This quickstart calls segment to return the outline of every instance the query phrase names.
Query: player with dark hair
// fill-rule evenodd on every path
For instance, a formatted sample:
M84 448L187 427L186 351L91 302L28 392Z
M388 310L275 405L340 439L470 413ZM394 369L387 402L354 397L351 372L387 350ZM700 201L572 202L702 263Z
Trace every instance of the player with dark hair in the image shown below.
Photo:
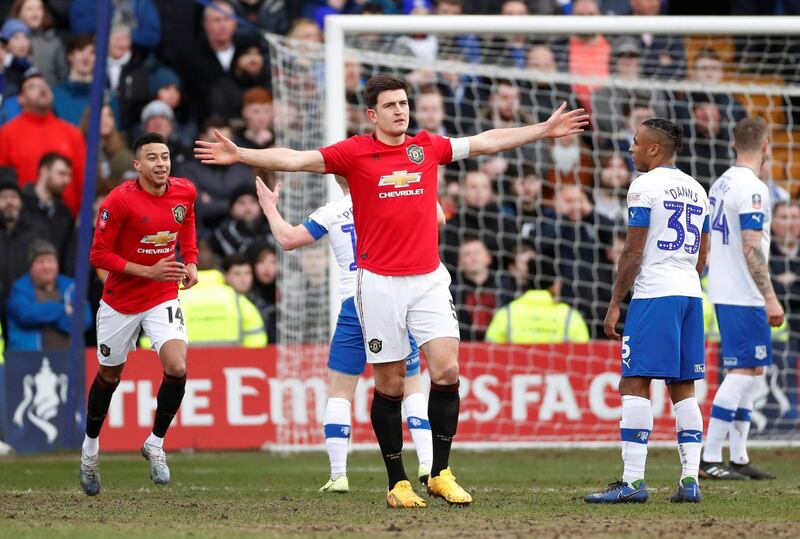
M376 385L371 410L372 423L388 473L387 504L391 507L424 507L427 503L413 491L402 464L402 401L407 357L410 352L409 333L417 340L427 359L431 381L428 412L433 439L433 461L427 485L428 493L456 505L469 505L473 499L456 481L448 465L451 444L457 429L460 402L458 352L459 327L449 289L450 276L439 260L436 199L438 166L469 157L499 153L548 137L558 137L580 133L589 120L581 109L565 112L566 102L545 122L522 127L490 130L471 137L452 139L422 131L413 137L406 134L409 121L409 99L405 80L383 74L369 79L364 92L368 118L376 126L373 134L355 136L315 151L299 151L283 148L250 150L238 147L217 133L218 143L198 141L194 154L206 165L242 162L268 170L328 173L344 176L351 189L357 244L356 310L363 329L368 362L372 363Z
M151 478L158 485L168 484L170 475L163 449L164 436L182 401L186 382L187 339L178 297L179 284L188 289L197 283L197 252L194 208L196 189L188 179L170 177L170 155L164 139L157 133L145 133L134 142L134 167L140 176L115 188L104 201L99 210L89 261L97 268L109 271L97 316L98 370L88 395L86 433L82 448L80 475L81 486L86 494L92 496L100 491L99 460L99 435L114 392L119 383L128 352L134 349L141 329L148 336L163 365L163 379L157 395L157 405L152 433L143 444L141 454L150 462ZM176 250L179 245L183 262L176 261Z
M700 277L705 265L708 241L708 198L702 186L693 178L674 167L675 155L682 145L682 130L678 124L657 118L645 120L637 130L630 151L636 169L645 173L632 181L627 194L629 227L605 321L605 333L610 339L621 340L616 328L620 315L620 305L633 286L633 292L622 337L621 362L622 377L619 387L622 401L621 440L624 468L622 480L611 484L607 490L586 496L585 501L591 503L642 503L649 497L644 477L648 441L653 427L653 415L650 398L651 379L664 379L668 385L676 422L678 447L682 468L677 492L670 500L674 502L700 502L698 477L703 426L701 413L695 394L695 380L704 378L704 321Z

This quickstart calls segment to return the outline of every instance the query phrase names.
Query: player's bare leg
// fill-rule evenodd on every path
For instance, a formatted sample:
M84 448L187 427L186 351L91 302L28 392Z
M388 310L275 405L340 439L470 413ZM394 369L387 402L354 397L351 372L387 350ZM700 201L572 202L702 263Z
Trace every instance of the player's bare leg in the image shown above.
M401 359L393 362L373 364L375 387L371 410L371 418L374 431L377 438L387 471L388 479L387 506L394 508L412 508L425 507L427 503L414 493L403 466L402 455L403 438L402 433L402 400L406 370L405 360Z
M124 363L117 366L109 366L99 365L97 373L90 389L87 401L86 433L82 447L79 475L81 485L85 493L90 496L98 494L101 488L99 470L99 435L109 407L112 396L119 383Z
M330 477L326 484L318 490L322 492L328 492L345 493L349 491L349 484L346 473L348 453L351 429L351 404L353 400L359 376L347 374L328 369L328 396L325 415L323 422L326 448L330 463Z
M185 392L187 343L181 340L174 339L163 344L158 352L163 368L163 379L157 395L157 405L152 433L144 443L141 452L144 458L150 462L151 478L156 484L163 485L168 484L170 480L170 473L163 448L163 441L170 424L178 410Z
M699 472L702 443L703 421L701 411L695 395L695 384L693 380L674 382L668 386L675 416L678 450L682 468L677 492L672 496L671 501L679 503L684 502L698 503L701 498L698 476Z
M459 391L458 339L450 337L434 338L420 347L427 358L431 383L428 412L432 435L433 457L430 476L427 485L428 494L442 498L452 505L466 506L472 502L472 497L456 481L449 467L449 456L453 438L457 431L460 401Z

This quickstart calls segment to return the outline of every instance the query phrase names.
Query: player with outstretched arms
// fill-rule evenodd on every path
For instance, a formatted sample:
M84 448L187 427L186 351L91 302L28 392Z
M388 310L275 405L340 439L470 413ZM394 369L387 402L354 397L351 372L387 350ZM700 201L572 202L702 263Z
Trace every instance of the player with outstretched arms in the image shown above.
M620 303L633 286L633 292L622 337L621 358L622 378L619 385L622 402L621 445L624 468L622 479L610 485L605 491L587 495L585 501L591 503L641 503L647 500L648 492L644 481L648 442L653 426L653 414L650 398L651 379L663 379L667 383L674 410L679 454L682 468L677 491L670 499L674 502L699 502L701 498L698 477L703 428L701 412L695 394L695 380L703 378L705 370L704 322L700 276L705 266L708 242L708 197L698 181L674 167L675 154L682 146L682 128L663 118L645 120L637 130L630 150L635 168L644 173L631 183L627 195L629 228L604 326L606 336L620 341L616 328L620 315Z
M757 175L769 153L768 126L762 118L750 117L740 121L734 128L734 147L737 153L736 162L710 188L711 216L711 241L708 295L715 307L720 331L723 365L727 372L714 397L700 470L702 478L717 479L766 479L775 477L751 465L746 448L754 399L760 377L772 362L771 326L781 326L785 315L771 284L767 257L770 251L771 204L769 188ZM722 463L722 443L730 435L730 466Z
M367 361L363 335L356 311L354 299L356 286L356 239L351 197L346 182L339 181L346 197L329 203L313 212L301 225L292 225L283 218L277 207L280 184L272 191L257 177L257 189L260 204L276 239L283 249L291 250L311 244L327 235L331 249L339 267L339 288L341 307L328 358L328 396L323 426L326 448L330 463L330 477L320 492L349 492L349 484L346 474L347 457L351 430L351 409L359 377L363 372ZM418 477L423 484L427 481L432 461L432 445L426 398L421 391L419 351L416 342L411 339L411 352L406 359L406 372L403 413L414 443L419 462ZM444 224L444 212L440 213L440 225Z
M355 136L319 150L299 151L283 148L256 150L241 149L217 133L218 142L196 142L195 155L205 164L227 164L239 162L269 170L329 173L343 176L350 186L357 238L356 310L363 330L368 361L373 365L375 388L371 410L372 423L388 473L387 506L392 507L426 507L426 502L413 491L402 462L402 403L407 357L411 351L408 333L413 336L426 356L431 382L428 411L433 443L433 458L427 493L455 505L470 505L473 497L457 483L449 467L450 446L457 429L460 403L458 377L459 328L449 287L450 276L439 260L436 200L439 165L466 158L503 152L547 137L559 137L582 132L589 119L582 109L565 112L565 103L545 122L524 127L490 130L471 137L448 138L423 131L412 137L406 134L409 121L409 104L406 81L383 74L369 79L364 92L368 118L375 126L375 133Z
M119 383L128 352L133 350L141 329L148 336L162 364L163 379L157 394L157 404L152 432L142 446L141 453L150 464L151 479L160 486L170 482L170 474L163 448L164 436L182 401L186 382L187 339L178 297L179 284L188 289L197 283L197 252L194 207L196 188L188 179L170 177L170 154L164 139L156 133L145 133L134 142L134 167L140 175L136 180L126 181L112 191L100 206L90 258L94 267L109 271L97 316L98 370L88 395L86 429L81 456L80 481L85 494L92 496L100 492L99 457L99 435L114 392ZM184 264L176 260L176 249L179 245Z

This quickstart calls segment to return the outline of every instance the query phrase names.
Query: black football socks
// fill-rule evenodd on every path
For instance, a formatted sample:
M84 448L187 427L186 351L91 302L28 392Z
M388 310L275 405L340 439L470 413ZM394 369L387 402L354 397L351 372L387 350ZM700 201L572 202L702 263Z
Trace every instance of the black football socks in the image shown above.
M170 425L170 424L178 410L182 401L185 392L186 376L178 377L173 377L165 373L157 395L157 407L155 415L153 430L153 435L163 439Z
M380 447L387 471L390 490L400 481L408 480L402 460L403 434L402 414L401 410L402 402L402 395L395 397L385 395L375 390L371 408L371 419L374 431Z
M429 395L428 413L432 436L433 459L430 477L437 477L441 471L449 466L449 456L453 438L457 430L459 416L460 398L458 390L460 384L440 385L432 382Z

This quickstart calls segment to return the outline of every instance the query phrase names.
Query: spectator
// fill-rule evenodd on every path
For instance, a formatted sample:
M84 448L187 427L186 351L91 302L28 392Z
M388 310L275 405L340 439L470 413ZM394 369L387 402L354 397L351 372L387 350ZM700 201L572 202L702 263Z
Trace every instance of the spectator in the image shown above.
M682 79L685 71L685 54L681 36L668 36L645 33L638 38L643 57L643 76L664 79ZM661 12L661 0L630 0L632 15L641 16L658 16Z
M455 36L446 34L437 36L439 45L438 56L441 59L464 61L475 63L479 61L482 53L482 47L480 39L474 35L463 35ZM434 14L445 16L461 15L463 11L463 0L437 0L435 7Z
M800 347L798 336L800 328L800 204L795 201L777 203L773 209L772 228L772 237L769 260L771 277L776 294L785 309L790 329L792 350L797 351Z
M43 156L39 163L37 182L26 185L22 193L23 205L23 211L46 223L50 233L48 237L58 256L59 267L63 270L69 268L65 273L71 274L74 266L74 247L72 243L74 230L74 219L62 199L64 191L71 180L72 172L72 167L69 159L56 153L48 153Z
M278 343L277 326L276 285L277 273L277 258L275 249L264 241L253 243L247 251L247 255L253 261L254 275L253 292L258 299L254 304L260 309L270 343Z
M222 116L227 119L237 118L243 105L243 93L251 88L267 88L271 85L268 73L268 61L264 51L256 41L251 41L237 46L233 61L233 66L229 76L218 79L211 87L209 99L210 113Z
M286 0L236 0L236 8L242 18L252 24L252 25L270 33L285 35L289 28L289 14L287 9Z
M18 18L31 30L32 61L34 66L40 71L51 86L58 84L68 76L69 68L67 64L63 45L53 28L54 21L43 0L15 0L9 13L9 18Z
M107 192L121 183L125 179L134 178L138 175L133 168L134 155L128 147L122 134L117 130L113 111L109 105L104 105L101 110L100 123L100 140L101 150L98 156L98 181L99 189ZM87 136L90 111L87 107L84 113L80 126L81 131L85 137Z
M132 47L131 28L123 24L118 24L111 27L108 47L107 70L107 86L118 99L120 111L120 126L122 130L130 134L134 126L138 122L140 111L150 98L149 85L149 55L146 50Z
M235 142L239 147L258 149L270 147L274 144L274 114L272 93L265 88L255 87L246 91L243 96L243 104L241 115L245 122L244 127L236 133Z
M69 348L69 333L73 307L74 280L59 273L58 253L55 247L47 241L37 240L29 246L27 259L29 267L29 272L13 283L8 299L7 311L8 331L8 350L27 351L65 349ZM87 303L84 307L84 324L88 327L92 325L92 314Z
M577 108L569 85L564 83L554 83L550 81L549 75L554 74L558 71L554 52L547 44L535 44L528 51L526 68L538 71L540 76L532 83L525 80L522 84L524 91L523 102L526 108L530 106L532 115L536 122L546 121L552 113L556 109L565 101L569 103L571 108Z
M612 242L614 228L613 223L595 211L582 187L574 184L564 184L557 192L555 200L556 216L554 220L545 219L542 223L542 231L534 248L540 253L553 256L563 282L561 293L562 298L580 311L589 324L593 338L601 338L603 334L603 321L607 304L611 297L596 276L601 264L608 264L606 249Z
M462 341L482 341L495 310L511 301L514 297L516 288L514 278L508 273L491 270L492 257L484 243L476 237L466 237L458 249L458 264L455 278L450 287L454 300Z
M86 155L86 146L82 135L77 127L57 118L52 112L53 95L48 84L38 72L29 70L23 82L19 98L23 111L21 115L0 128L0 165L12 167L16 169L20 187L36 181L38 177L38 167L40 159L47 153L56 152L68 158L72 164L72 179L64 193L64 201L75 216L80 206Z
M48 238L49 232L45 223L32 215L21 213L22 201L21 192L13 169L5 167L0 167L0 253L4 253L0 258L0 321L5 328L5 310L6 300L12 283L21 277L27 271L26 260L22 253L26 253L35 240Z
M455 133L455 127L451 125L445 125L446 118L444 100L440 91L435 85L424 85L414 96L414 120L418 129L427 131L434 134L446 136L450 133Z
M542 199L542 181L536 171L526 167L523 174L514 179L513 188L516 198L516 204L512 212L515 216L521 239L531 245L537 245L536 237L541 233L543 220L548 219L552 220L555 216L552 208L545 206Z
M142 109L141 116L142 132L155 132L161 135L167 141L173 168L179 167L185 163L194 161L191 149L182 143L174 129L175 118L173 109L166 103L158 100L154 100L149 103Z
M174 112L173 129L178 140L185 146L191 146L198 135L198 125L196 112L189 102L184 97L183 86L181 81L174 71L162 66L149 74L149 95L155 100L162 101L170 106Z
M647 102L634 102L633 104L623 103L622 107L623 115L623 126L621 130L613 134L610 141L610 149L614 152L620 153L625 156L626 163L631 172L635 172L635 168L629 150L633 142L634 134L643 121L656 115L653 110Z
M676 163L679 168L696 179L707 189L714 180L723 174L734 157L730 141L729 130L722 112L709 96L698 95L696 100L689 106L689 121L683 124L689 127L684 131L686 143L676 159Z
M442 246L444 263L452 273L455 273L458 263L458 249L465 236L477 236L488 248L498 269L504 269L512 254L517 242L518 232L514 219L503 212L500 206L496 203L491 181L487 173L475 170L466 173L464 177L463 204L457 214L447 222L444 228Z
M199 281L197 285L187 290L181 290L179 296L187 330L187 337L191 346L241 346L249 348L257 348L265 346L268 342L262 318L256 307L243 295L225 283L223 274L218 269L202 269L198 275Z
M526 57L529 45L528 35L524 34L507 34L504 36L494 38L493 43L489 46L496 51L492 55L496 55L497 61L502 64L521 68L525 66L526 62ZM506 16L525 16L529 14L528 6L523 0L505 0L501 5L500 10L500 14Z
M161 38L161 18L153 0L115 0L114 4L115 10L112 24L123 24L134 29L132 33L132 41L134 45L152 51L158 46ZM73 0L70 7L70 25L73 34L86 34L95 35L97 16L96 17L97 4L96 0Z
M234 40L237 24L234 14L234 8L229 0L213 0L203 9L203 24L204 34L194 47L185 49L181 58L173 67L177 70L189 98L203 117L209 113L210 107L209 99L210 91L215 82L229 75L233 67L233 59L236 49Z
M235 254L244 254L251 245L267 237L270 233L270 229L258 203L256 189L253 182L239 184L231 193L229 201L229 217L218 227L214 229L209 240L209 244L214 252L221 258Z
M0 29L0 42L2 42L4 51L3 87L2 92L5 97L19 93L24 75L32 66L31 57L31 33L27 25L18 19L11 18L6 20ZM16 114L5 113L3 120L7 121L13 118ZM11 109L18 114L19 109Z
M195 205L198 227L202 231L211 231L220 226L229 215L229 210L232 203L232 194L244 188L251 188L255 192L253 173L250 168L240 163L229 165L202 165L198 160L190 159L185 162L176 169L175 174L190 179L195 185L197 189L197 198ZM218 117L213 117L206 120L199 138L206 141L215 141L214 130L218 130L229 139L233 135L229 124L225 119ZM229 252L225 250L219 251L215 248L216 252L221 256L227 256L235 252L242 253L237 248ZM225 242L213 244L218 247ZM236 233L232 232L235 238Z
M584 343L589 341L589 332L581 314L567 304L559 301L562 284L555 266L551 260L538 255L530 260L528 268L531 286L524 294L507 305L497 310L486 333L486 341L494 343L531 344Z
M605 156L601 161L601 169L599 175L599 182L593 190L594 207L599 214L618 225L627 225L627 204L626 200L627 190L632 178L625 158L619 153L613 153Z
M527 290L530 282L528 271L528 263L536 254L532 246L521 244L515 249L514 258L512 262L509 266L509 271L514 277L516 285L516 290Z
M567 59L568 69L571 74L575 75L601 77L608 77L610 69L611 45L605 37L599 34L579 34L570 37L568 41ZM576 16L599 16L600 12L597 0L574 0L572 6L572 14ZM580 105L591 113L591 96L598 86L590 84L574 84L572 88Z
M95 61L95 43L94 36L86 35L79 35L71 38L67 46L67 57L70 68L68 80L53 88L54 102L54 111L58 117L75 125L79 125L85 109L88 108Z
M667 102L667 97L662 91L648 89L643 82L642 87L630 88L619 86L608 86L600 89L592 94L592 109L594 126L600 136L608 138L625 128L625 105L632 107L637 103L656 105ZM615 77L622 81L635 82L641 77L641 56L642 52L638 44L631 39L623 39L618 42L614 48L615 59L614 68ZM662 117L668 117L668 113L663 106L656 114Z
M572 184L576 183L588 186L592 184L592 173L594 165L590 152L584 146L581 139L578 135L571 135L556 139L548 146L549 152L549 161L552 165L548 177L548 187L562 183ZM552 194L548 189L544 197L550 199Z

